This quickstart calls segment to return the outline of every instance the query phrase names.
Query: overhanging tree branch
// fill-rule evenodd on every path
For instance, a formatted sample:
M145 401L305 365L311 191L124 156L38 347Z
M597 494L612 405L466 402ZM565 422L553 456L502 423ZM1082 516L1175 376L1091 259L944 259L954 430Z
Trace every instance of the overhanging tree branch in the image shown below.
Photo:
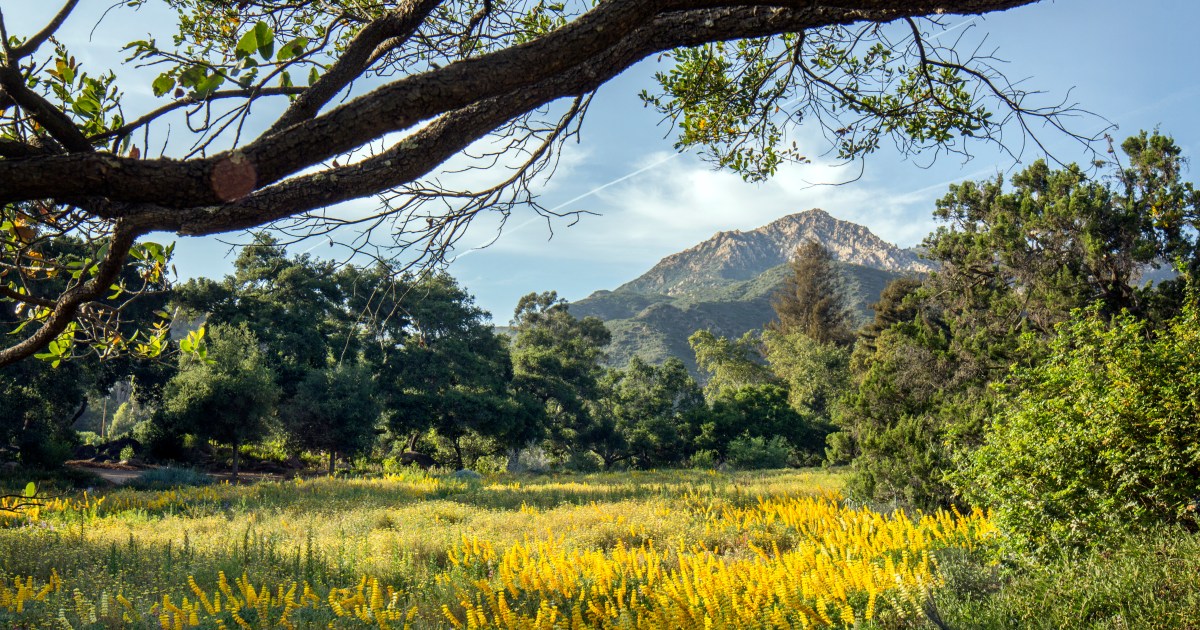
M97 119L86 100L72 108L54 106L46 80L28 80L54 63L0 69L2 93L25 113L0 117L0 204L44 209L14 214L14 231L59 234L51 217L77 216L89 242L112 240L98 275L61 293L37 331L0 353L0 365L28 355L63 332L82 306L108 288L137 237L156 230L199 236L293 221L330 227L356 222L321 217L332 205L378 195L385 207L358 223L409 230L414 220L437 260L469 221L492 204L506 216L518 197L500 197L504 191L527 190L529 176L548 162L567 124L577 124L581 101L614 76L650 55L711 45L706 58L718 64L698 94L671 93L656 102L673 121L719 125L718 131L681 136L683 143L725 143L732 153L769 149L781 139L771 113L799 102L787 121L848 109L873 125L848 132L876 134L850 148L865 154L882 134L914 134L907 148L949 148L952 134L980 124L975 96L935 72L953 68L1018 118L1029 115L1056 122L1064 110L1027 108L1022 93L968 62L941 58L925 45L914 21L907 24L916 47L904 50L924 81L922 90L898 91L889 67L850 68L851 51L864 37L887 43L879 25L931 15L983 13L1029 4L1035 0L659 0L612 0L559 7L532 2L492 3L481 0L406 0L397 4L364 2L351 13L319 3L257 2L210 5L212 16L191 12L178 50L161 50L151 41L135 43L137 60L169 68L154 84L156 95L187 88L191 93L125 121ZM198 157L147 159L92 149L110 139L115 151L134 130L147 135L192 104L204 108L197 117ZM454 160L471 160L470 146L493 144L471 168L506 165L494 184L463 191L424 181ZM281 115L256 127L267 131L245 145L237 141L253 100L269 94L295 97ZM11 51L8 58L33 56L77 4L69 1L45 30ZM946 112L945 123L926 138L900 124L909 112ZM838 70L851 75L876 70L882 74L877 93L856 93L853 81L839 82ZM807 68L815 46L835 47L820 75ZM288 69L313 67L308 87L292 86ZM431 198L447 202L441 214L413 209ZM71 81L62 78L60 99L78 99ZM206 157L201 152L222 137L229 149ZM32 141L46 132L62 146L43 147ZM513 165L500 159L507 151L529 157ZM843 30L855 23L868 25L849 37ZM216 89L224 82L237 80L237 89ZM200 0L179 0L182 12ZM686 75L686 54L674 58ZM532 123L535 114L558 122ZM331 106L340 93L354 98Z

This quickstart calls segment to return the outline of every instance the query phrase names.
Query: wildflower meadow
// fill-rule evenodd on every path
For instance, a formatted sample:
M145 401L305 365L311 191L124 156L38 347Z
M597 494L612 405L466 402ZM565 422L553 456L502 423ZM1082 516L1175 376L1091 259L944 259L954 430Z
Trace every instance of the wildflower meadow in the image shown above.
M358 479L325 478L240 485L223 484L158 491L87 492L43 500L36 509L9 513L0 534L0 625L17 628L735 628L898 627L925 623L924 605L944 583L935 555L946 548L986 554L997 532L984 513L878 511L845 502L836 473L805 471L742 473L654 471L554 477L495 476L473 481L417 472Z

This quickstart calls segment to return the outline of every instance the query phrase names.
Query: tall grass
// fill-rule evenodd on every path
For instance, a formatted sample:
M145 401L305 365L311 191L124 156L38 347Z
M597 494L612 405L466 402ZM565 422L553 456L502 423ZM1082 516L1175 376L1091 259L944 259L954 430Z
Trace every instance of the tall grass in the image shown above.
M1151 534L1131 536L1087 550L1063 550L1059 555L1031 557L1009 556L1002 562L983 554L955 549L939 551L939 565L947 582L934 599L936 611L950 628L1073 628L1200 629L1200 541L1195 534L1179 529L1164 529Z

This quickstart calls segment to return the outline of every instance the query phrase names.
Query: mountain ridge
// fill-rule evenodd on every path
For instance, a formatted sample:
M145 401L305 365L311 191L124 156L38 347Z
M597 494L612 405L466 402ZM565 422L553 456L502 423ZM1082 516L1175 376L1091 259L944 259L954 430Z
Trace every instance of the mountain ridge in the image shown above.
M774 318L771 300L790 274L789 260L799 246L813 239L830 250L852 288L850 299L864 320L886 284L903 275L921 275L933 270L933 264L920 258L918 251L898 247L880 238L864 226L835 218L822 209L816 208L784 216L754 230L723 231L692 247L664 257L647 272L613 290L599 290L569 306L576 317L595 316L606 321L614 337L609 349L609 365L624 366L633 355L657 364L674 355L696 370L687 339L695 330L708 329L723 336L736 336L761 328Z

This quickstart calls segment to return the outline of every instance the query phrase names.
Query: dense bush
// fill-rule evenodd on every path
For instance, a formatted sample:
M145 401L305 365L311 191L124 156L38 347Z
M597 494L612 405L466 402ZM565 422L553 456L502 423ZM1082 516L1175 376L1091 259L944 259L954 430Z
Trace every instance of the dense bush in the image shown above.
M113 415L111 425L108 431L110 437L120 437L135 430L136 426L140 423L152 419L153 411L144 407L135 399L122 403Z
M778 436L770 438L742 436L732 441L729 445L726 461L732 468L740 470L753 470L758 469L781 468L787 465L791 449L789 443L783 438Z
M1121 315L1107 324L1097 309L1080 312L1060 328L1048 359L1034 367L1015 370L1001 388L1001 409L983 447L966 460L967 466L958 481L959 488L972 502L994 508L999 523L1021 544L1036 548L1088 543L1120 531L1144 529L1163 523L1197 524L1193 505L1200 493L1200 367L1200 314L1194 302L1177 318L1154 334L1146 322Z

